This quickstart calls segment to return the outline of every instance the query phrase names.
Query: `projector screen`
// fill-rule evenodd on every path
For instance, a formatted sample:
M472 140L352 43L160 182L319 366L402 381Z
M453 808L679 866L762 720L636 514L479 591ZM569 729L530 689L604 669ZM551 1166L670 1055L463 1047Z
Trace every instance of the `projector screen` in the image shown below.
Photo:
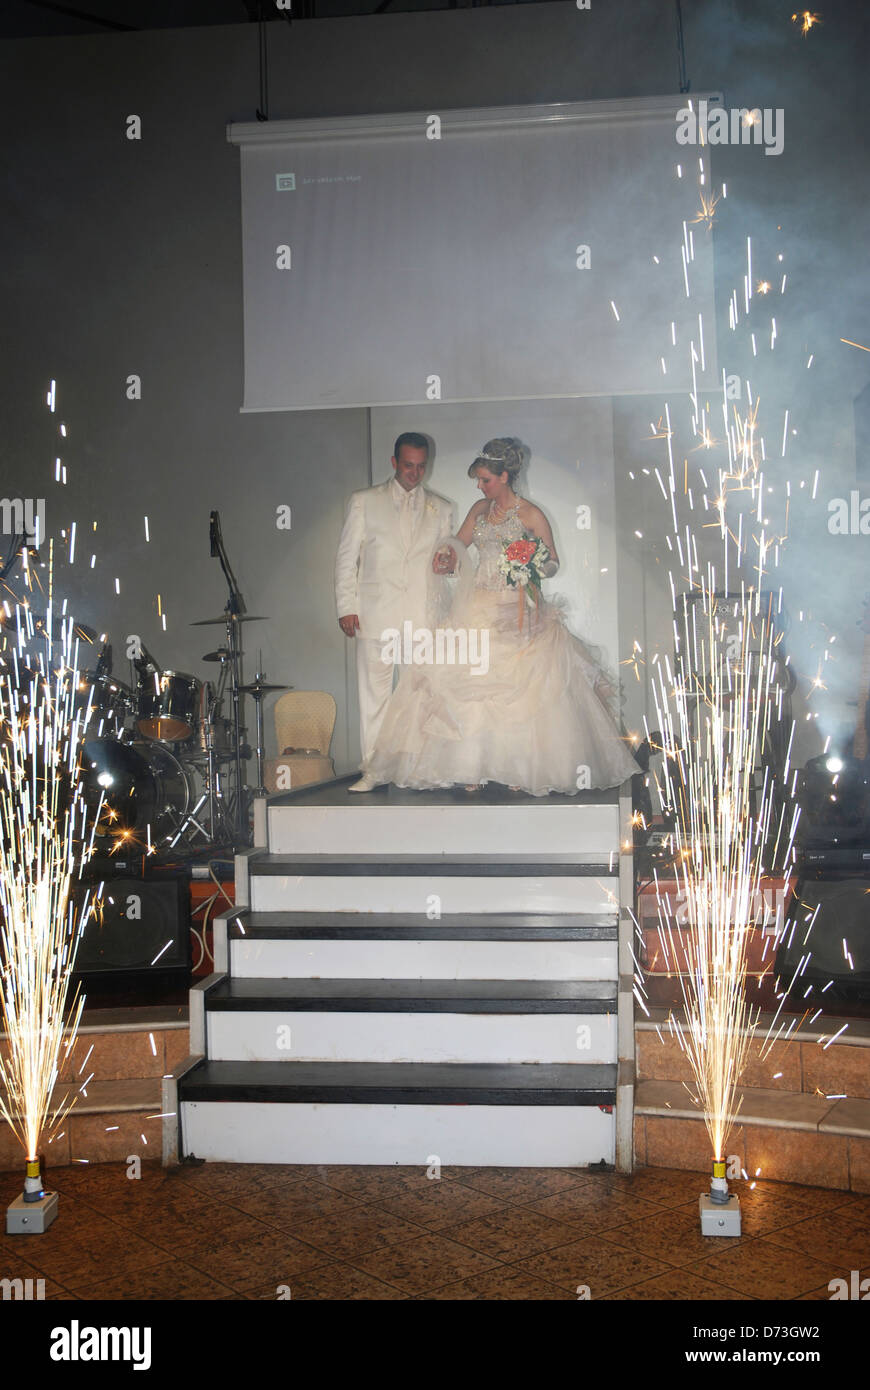
M690 340L699 341L699 314L706 327L705 383L715 384L711 232L693 221L699 209L699 163L709 189L707 151L676 144L676 113L686 99L678 98L231 125L227 138L241 148L246 411L611 395L690 389Z

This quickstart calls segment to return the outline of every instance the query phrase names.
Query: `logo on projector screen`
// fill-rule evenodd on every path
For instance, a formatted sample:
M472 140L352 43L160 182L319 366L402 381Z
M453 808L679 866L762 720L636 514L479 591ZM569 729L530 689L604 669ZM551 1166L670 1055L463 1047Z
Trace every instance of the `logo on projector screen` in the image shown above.
M276 191L295 191L296 186L295 173L284 173L275 175Z

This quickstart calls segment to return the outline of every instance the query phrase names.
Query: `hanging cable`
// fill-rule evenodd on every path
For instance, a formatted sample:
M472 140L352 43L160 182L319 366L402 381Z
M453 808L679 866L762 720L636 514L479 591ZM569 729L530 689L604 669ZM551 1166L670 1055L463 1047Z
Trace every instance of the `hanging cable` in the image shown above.
M260 0L258 24L258 50L259 90L260 104L256 111L257 121L265 122L269 120L267 30L264 15L264 2Z
M681 0L675 0L675 14L677 41L679 76L679 90L682 95L690 90L690 83L687 77L685 47L681 6Z

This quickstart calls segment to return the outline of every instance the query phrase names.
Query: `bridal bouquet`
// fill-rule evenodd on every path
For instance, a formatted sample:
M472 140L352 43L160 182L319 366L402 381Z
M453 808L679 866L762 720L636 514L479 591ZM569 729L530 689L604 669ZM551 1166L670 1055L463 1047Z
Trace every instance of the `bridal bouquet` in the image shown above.
M505 577L508 584L523 590L530 604L537 604L541 590L544 566L550 558L549 550L540 538L534 538L524 535L522 538L505 544L499 563L499 570Z

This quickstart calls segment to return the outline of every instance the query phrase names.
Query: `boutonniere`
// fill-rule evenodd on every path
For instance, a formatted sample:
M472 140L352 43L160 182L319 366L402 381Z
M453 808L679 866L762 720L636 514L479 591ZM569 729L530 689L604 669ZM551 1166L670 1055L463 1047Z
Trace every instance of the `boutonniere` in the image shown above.
M429 511L434 512L437 510L433 502L427 499L426 504L426 510Z

